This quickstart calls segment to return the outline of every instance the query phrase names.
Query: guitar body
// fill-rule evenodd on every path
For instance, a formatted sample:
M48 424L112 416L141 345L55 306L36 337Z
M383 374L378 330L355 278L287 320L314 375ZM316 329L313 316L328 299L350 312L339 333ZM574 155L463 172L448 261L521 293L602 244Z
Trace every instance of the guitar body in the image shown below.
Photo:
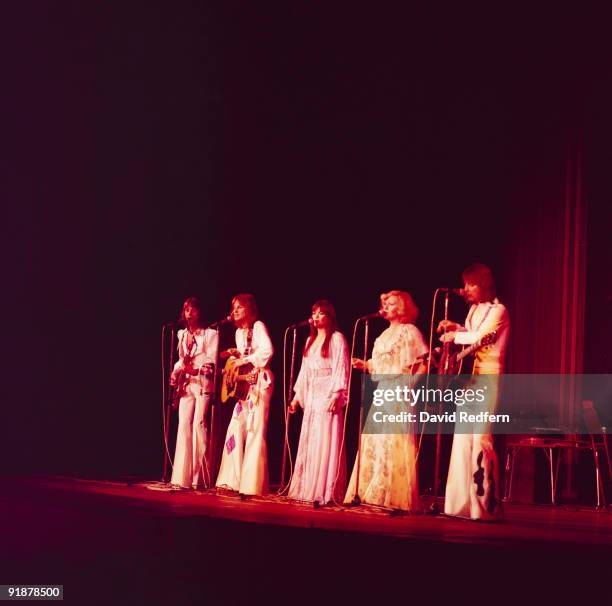
M462 348L457 347L452 344L445 344L448 346L443 349L441 357L438 363L438 374L446 375L457 374L461 374L464 367L463 358L458 361L458 355L462 352Z
M183 368L177 373L176 380L176 385L171 387L169 395L169 402L172 409L177 410L179 406L180 399L185 396L188 385L191 377L194 373L194 370L192 366L192 359L190 356L186 356L183 360Z
M188 383L189 383L190 378L189 374L185 371L180 371L177 378L177 384L175 387L171 387L169 399L171 408L174 410L178 409L179 405L180 399L185 396Z
M223 373L223 378L221 390L221 400L223 404L232 398L239 400L243 400L247 398L250 388L257 380L257 372L252 364L246 364L238 366L236 363L237 359L232 357L227 360Z
M453 344L449 343L444 343L442 354L438 367L438 374L471 374L473 365L473 357L468 364L465 358L485 347L494 343L497 338L497 333L494 331L485 335L478 341L472 345L466 346L459 350L453 348Z

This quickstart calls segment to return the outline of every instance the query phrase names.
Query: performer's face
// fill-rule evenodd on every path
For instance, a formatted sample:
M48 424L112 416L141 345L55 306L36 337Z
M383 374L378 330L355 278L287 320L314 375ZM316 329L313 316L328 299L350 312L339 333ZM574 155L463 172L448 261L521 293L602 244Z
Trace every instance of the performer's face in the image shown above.
M247 311L245 306L238 301L234 301L232 308L232 318L234 322L239 324L245 322L247 315Z
M193 324L198 322L200 316L199 312L197 308L190 305L187 305L184 309L184 316L188 324Z
M319 308L315 308L312 313L312 317L313 323L315 328L327 328L330 323L330 318L324 311Z
M397 296L391 295L384 300L381 305L382 315L387 321L393 321L399 319L399 301Z
M464 290L465 292L464 297L467 303L472 303L477 304L481 302L482 296L481 287L477 284L469 282L464 282Z

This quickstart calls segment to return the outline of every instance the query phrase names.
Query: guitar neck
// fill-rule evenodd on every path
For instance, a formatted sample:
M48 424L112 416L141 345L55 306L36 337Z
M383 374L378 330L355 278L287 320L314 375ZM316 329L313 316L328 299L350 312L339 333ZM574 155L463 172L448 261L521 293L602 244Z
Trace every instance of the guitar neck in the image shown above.
M479 342L477 342L467 347L456 355L456 361L459 361L471 354L480 348L481 346Z
M456 359L457 362L469 355L482 348L495 342L496 338L496 332L494 331L484 336L475 343L467 347L462 351L457 354Z

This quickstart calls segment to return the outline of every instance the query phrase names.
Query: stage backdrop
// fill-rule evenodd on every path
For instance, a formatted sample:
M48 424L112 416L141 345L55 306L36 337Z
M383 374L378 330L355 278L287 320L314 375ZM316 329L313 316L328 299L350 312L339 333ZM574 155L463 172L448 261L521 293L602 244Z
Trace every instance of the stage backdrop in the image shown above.
M556 28L534 11L528 22L509 15L503 26L482 15L411 10L399 13L328 10L323 14L305 6L223 8L129 3L119 10L102 3L22 4L10 10L13 32L6 37L13 58L7 79L5 143L12 152L5 166L8 234L1 242L9 292L4 317L12 363L7 388L3 466L7 472L46 471L111 474L157 474L161 464L160 325L177 317L184 297L201 295L210 321L227 315L232 294L254 292L279 353L284 325L306 318L315 299L330 298L336 306L342 330L349 336L354 317L377 310L379 293L396 288L411 291L420 309L419 329L427 331L434 288L461 286L461 269L478 260L494 268L500 297L508 305L513 323L508 369L516 371L581 370L583 357L596 370L610 370L608 349L597 349L602 327L610 331L608 233L599 206L608 199L609 90L599 74L603 55L592 29L578 27L575 15L561 15ZM282 431L280 388L272 403L269 437L273 478L279 474ZM451 316L461 320L467 311L461 301L452 301ZM282 364L278 354L273 364L280 382ZM385 323L372 323L373 338Z

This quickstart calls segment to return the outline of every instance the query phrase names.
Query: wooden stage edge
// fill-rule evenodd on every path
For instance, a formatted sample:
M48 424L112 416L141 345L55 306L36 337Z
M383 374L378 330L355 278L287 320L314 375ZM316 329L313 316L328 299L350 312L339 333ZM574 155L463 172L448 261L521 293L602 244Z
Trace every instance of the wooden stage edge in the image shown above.
M63 584L66 602L85 605L148 604L178 605L187 604L270 604L275 603L346 604L349 596L357 603L409 603L421 595L428 604L451 600L473 600L475 595L502 597L521 604L537 587L551 598L566 600L571 592L583 603L589 594L599 601L606 595L612 551L612 524L609 512L563 507L507 505L503 523L479 523L429 515L394 516L365 506L352 509L295 504L278 497L242 501L237 495L218 495L207 492L170 492L151 482L151 490L135 478L95 480L72 477L6 477L0 485L0 584Z
M554 548L585 546L612 547L612 517L609 509L598 510L581 507L510 504L504 504L504 521L488 523L431 515L399 515L374 507L327 506L318 508L274 495L243 499L233 494L218 494L213 491L174 491L160 483L135 478L107 480L59 476L16 478L5 481L3 495L48 504L68 502L102 510L123 511L128 515L171 517L228 521L264 525L383 536L409 540L495 545L518 548L547 545ZM424 499L426 511L432 501Z

